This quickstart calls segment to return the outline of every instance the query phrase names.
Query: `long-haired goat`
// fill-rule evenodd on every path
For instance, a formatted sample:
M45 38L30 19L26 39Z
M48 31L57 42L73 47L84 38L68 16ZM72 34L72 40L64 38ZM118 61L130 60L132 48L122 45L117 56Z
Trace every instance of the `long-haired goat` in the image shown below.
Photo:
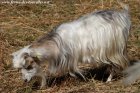
M42 83L41 87L45 86L46 82L45 76L46 78L46 76L41 69L40 65L41 63L45 63L46 60L48 60L48 70L50 74L64 74L69 73L70 75L74 75L74 73L78 73L80 75L84 78L84 76L81 72L79 68L77 67L78 63L79 62L96 63L100 65L103 64L107 64L113 67L111 69L118 68L122 70L126 67L127 67L128 62L126 50L127 42L131 23L130 20L128 8L127 6L123 6L124 9L121 11L107 10L99 11L85 15L82 17L74 21L62 24L52 31L47 34L43 37L29 45L18 51L13 53L13 66L16 68L22 68L23 79L25 79L29 81L33 76L38 75L42 77ZM113 74L114 73L110 73L110 77L109 75L108 81L110 81Z

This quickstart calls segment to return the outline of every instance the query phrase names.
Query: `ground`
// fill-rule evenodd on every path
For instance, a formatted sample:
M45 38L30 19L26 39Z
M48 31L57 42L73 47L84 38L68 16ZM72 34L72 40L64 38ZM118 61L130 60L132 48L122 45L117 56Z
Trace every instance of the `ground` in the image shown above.
M33 87L33 83L35 83L38 79L34 79L29 83L24 83L21 78L21 73L18 71L12 68L12 63L10 55L13 52L23 47L24 46L29 44L44 34L50 31L56 26L62 23L74 20L83 15L97 10L112 9L120 10L121 8L119 4L116 1L112 0L48 0L46 4L2 4L0 0L0 58L0 93L36 93L139 93L140 91L140 82L138 81L133 84L129 86L125 86L122 82L122 78L113 81L109 83L106 83L101 80L96 80L93 78L91 78L87 81L82 81L77 78L73 78L69 76L66 76L60 79L53 80L53 84L45 89L41 90L36 87ZM139 5L140 7L140 1L138 0L122 0L122 2L129 5L132 24L131 30L129 38L127 50L128 52L129 60L136 60L140 59L140 10ZM23 0L18 0L21 1Z

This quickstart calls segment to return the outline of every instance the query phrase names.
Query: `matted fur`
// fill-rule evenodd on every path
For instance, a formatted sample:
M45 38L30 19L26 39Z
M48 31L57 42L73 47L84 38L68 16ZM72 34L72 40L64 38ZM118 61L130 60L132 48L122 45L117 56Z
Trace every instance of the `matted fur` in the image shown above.
M129 16L126 10L119 12L108 10L109 11L104 10L106 11L100 11L86 15L83 17L71 22L63 24L59 26L54 30L33 44L32 44L30 48L32 51L32 47L35 52L41 52L38 54L42 54L43 58L43 59L48 58L50 58L48 62L50 63L49 69L52 73L56 73L56 71L61 71L59 72L64 73L68 71L73 72L78 71L77 65L79 61L84 62L92 63L93 62L112 64L119 67L124 68L127 66L128 61L126 55L126 45L129 33L130 25L130 21Z
M19 67L22 67L25 63L25 59L23 63L23 61L19 60L24 57L20 55L28 52L29 56L30 56L38 59L40 63L45 62L47 59L49 64L48 69L51 74L63 74L68 73L72 74L76 72L82 75L82 74L77 66L79 61L80 62L90 63L107 64L112 65L119 68L123 69L127 66L128 62L126 50L127 42L129 33L130 25L131 25L130 18L128 12L128 7L124 6L124 10L120 11L107 10L99 11L89 14L85 15L82 17L74 21L62 24L55 29L44 36L30 45L22 49L15 53L16 54L18 55L18 59L13 53L14 57L14 60L18 61Z

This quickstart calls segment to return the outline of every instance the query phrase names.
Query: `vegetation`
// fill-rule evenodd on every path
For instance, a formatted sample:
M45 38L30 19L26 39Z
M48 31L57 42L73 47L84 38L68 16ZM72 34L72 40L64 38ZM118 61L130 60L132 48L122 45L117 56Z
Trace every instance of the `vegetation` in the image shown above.
M38 81L38 78L33 79L30 83L26 84L22 81L20 72L12 68L12 61L10 55L10 54L18 49L22 48L24 46L29 44L44 34L50 31L56 26L64 22L67 22L76 19L84 14L85 14L98 10L109 9L113 9L120 10L121 8L119 4L114 0L51 0L46 4L0 4L0 93L32 93L30 92L37 93L57 93L55 92L62 93L139 93L140 91L140 82L138 81L132 85L128 86L124 86L121 81L122 79L115 80L109 83L106 83L98 80L94 80L94 78L92 78L87 81L82 81L77 78L73 78L69 76L66 76L62 78L54 80L52 85L43 90L38 89L37 85L35 85L36 81ZM130 60L135 60L140 59L140 10L139 5L140 7L140 1L138 0L125 0L121 1L129 5L130 9L131 18L132 22L132 26L130 35L128 43L128 55Z

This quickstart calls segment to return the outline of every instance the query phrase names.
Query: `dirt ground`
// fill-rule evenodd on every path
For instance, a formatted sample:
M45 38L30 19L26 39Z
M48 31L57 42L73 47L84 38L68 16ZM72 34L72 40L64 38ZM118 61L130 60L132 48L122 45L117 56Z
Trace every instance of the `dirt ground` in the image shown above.
M115 1L117 0L45 0L48 2L45 4L2 4L1 1L5 1L3 0L0 1L0 58L0 93L140 93L140 82L138 81L133 84L129 86L124 86L121 81L122 79L115 80L109 83L102 82L102 80L96 80L93 78L91 78L87 81L82 81L77 78L73 78L69 76L66 76L62 78L56 79L53 80L53 84L45 89L41 90L36 87L34 87L36 82L38 78L34 79L29 83L28 84L23 82L21 78L21 73L18 71L12 68L12 63L10 55L13 52L23 47L24 46L29 44L44 34L50 31L56 26L64 22L68 22L73 20L76 19L84 14L85 14L96 11L96 10L113 9L119 10L121 9L120 5ZM128 49L128 55L130 60L135 60L140 59L140 0L121 0L126 4L128 4L130 8L130 12L132 23L131 34L130 32L127 51Z

